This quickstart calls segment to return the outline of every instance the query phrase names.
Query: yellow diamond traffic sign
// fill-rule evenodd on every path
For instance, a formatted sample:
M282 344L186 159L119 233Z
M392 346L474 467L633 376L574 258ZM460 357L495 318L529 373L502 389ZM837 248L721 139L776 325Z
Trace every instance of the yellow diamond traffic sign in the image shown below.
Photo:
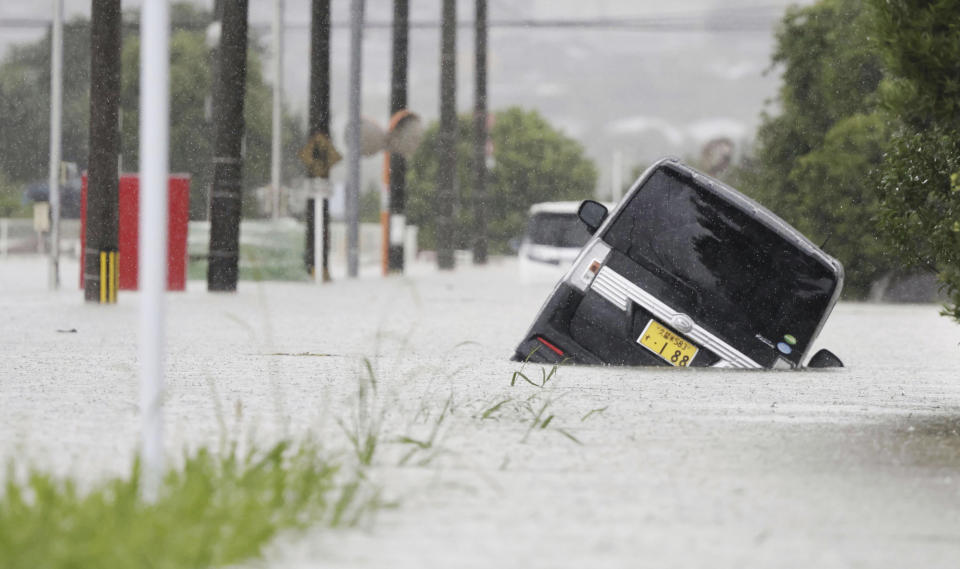
M327 136L321 133L317 133L311 138L299 153L299 157L306 167L308 175L311 177L328 178L331 167L341 160L341 156Z

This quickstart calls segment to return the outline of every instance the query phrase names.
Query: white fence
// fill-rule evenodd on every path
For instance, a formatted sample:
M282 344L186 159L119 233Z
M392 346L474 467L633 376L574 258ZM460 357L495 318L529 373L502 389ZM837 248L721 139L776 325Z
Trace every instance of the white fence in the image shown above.
M0 256L5 257L11 254L29 254L44 253L49 250L49 234L38 233L34 228L33 218L0 218ZM61 240L61 255L77 257L79 254L80 226L79 219L61 220L60 230Z
M247 257L257 256L298 266L302 265L306 239L305 224L289 218L277 220L242 220L240 229L241 253L247 252ZM49 250L49 234L38 234L34 229L33 220L28 218L0 218L0 256L44 253ZM376 266L381 263L382 235L380 224L362 223L359 229L359 258L361 266ZM335 272L345 272L347 257L346 223L334 220L330 227L330 264ZM205 257L208 249L210 223L206 221L194 221L189 223L188 242L188 253L193 258ZM70 257L79 257L80 227L79 220L61 220L61 254ZM408 225L405 242L405 261L408 266L415 260L418 250L417 240L418 227Z
M305 223L288 218L278 220L243 220L240 227L241 269L254 263L265 265L289 265L291 270L302 267L306 241ZM359 264L368 267L379 266L382 261L382 230L378 223L361 223L359 229ZM347 252L346 223L334 220L330 226L330 266L334 274L346 274ZM189 222L188 252L192 258L205 257L208 249L210 225L208 221ZM418 227L408 225L405 238L405 261L408 265L413 262L418 252Z

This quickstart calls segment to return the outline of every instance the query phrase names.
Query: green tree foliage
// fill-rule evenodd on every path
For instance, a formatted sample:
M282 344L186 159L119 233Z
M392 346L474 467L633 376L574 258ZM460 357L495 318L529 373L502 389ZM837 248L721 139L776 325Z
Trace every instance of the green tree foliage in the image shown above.
M845 265L847 296L863 297L874 280L895 266L886 246L879 239L871 221L877 213L877 202L869 173L882 161L883 143L888 135L884 120L877 112L877 88L883 76L882 61L869 42L868 16L857 0L823 0L811 6L789 8L776 35L777 43L772 68L783 69L783 80L778 99L782 111L776 115L764 114L757 136L757 145L753 158L734 176L736 184L818 243L826 242L826 249Z
M881 226L906 262L935 269L952 301L945 312L960 322L960 172L960 18L960 2L909 0L870 0L876 39L890 72L880 90L884 106L898 121L886 157L876 175L881 207Z
M544 201L588 199L592 198L598 174L594 165L585 155L581 145L554 128L538 113L514 107L497 113L490 135L494 146L494 163L487 180L486 218L491 252L504 253L509 251L509 241L522 235L529 205ZM436 206L435 202L438 159L436 149L438 142L438 126L435 122L427 131L422 144L409 165L407 181L408 193L407 211L410 223L420 226L420 243L427 248L435 247ZM458 129L455 222L455 248L470 248L474 223L474 160L472 118L466 115L459 118Z
M22 204L21 188L9 182L5 177L2 171L0 171L0 218L5 217L26 217L30 211L26 204Z
M171 88L170 167L172 171L191 173L191 218L206 217L208 189L212 179L214 125L209 118L209 97L211 93L213 55L205 42L205 28L212 18L210 14L189 4L175 4L170 17L175 24L171 37ZM14 48L0 66L0 147L0 171L18 183L47 178L49 141L50 39L48 35L38 43ZM86 165L88 151L89 87L89 21L77 20L64 27L64 160ZM262 71L262 48L256 38L251 38L248 60L245 120L244 188L248 190L268 183L270 174L271 87L265 83ZM134 172L138 169L139 39L132 28L126 28L122 45L121 141L123 171ZM288 179L300 172L296 154L305 136L298 120L284 113L284 177ZM245 192L245 211L253 211L252 192Z
M960 128L960 3L949 1L912 0L870 0L875 43L879 46L889 71L882 90L884 105L906 124L917 129L938 125L955 129Z
M49 154L50 72L50 38L48 34L40 42L12 47L0 65L0 165L0 171L13 183L22 184L29 181L47 178ZM62 155L64 160L86 164L88 144L90 29L88 20L75 20L64 25L63 72L63 106Z
M806 234L826 241L823 246L844 264L848 295L858 297L866 295L869 291L871 283L895 266L889 246L874 229L878 206L878 200L869 175L881 161L888 130L885 118L880 114L874 113L869 115L857 114L837 122L826 134L820 146L798 159L789 176L799 190L788 202L800 216L795 220L795 226Z

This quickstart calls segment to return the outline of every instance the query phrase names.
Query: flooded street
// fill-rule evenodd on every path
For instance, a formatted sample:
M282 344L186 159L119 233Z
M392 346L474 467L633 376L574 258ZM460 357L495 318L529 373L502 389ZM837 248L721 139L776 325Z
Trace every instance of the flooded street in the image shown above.
M834 370L756 372L577 367L525 367L507 360L551 286L521 284L515 263L508 259L482 270L464 266L449 274L421 266L406 278L341 280L327 286L243 282L238 294L212 295L192 281L186 293L169 295L166 421L168 457L198 445L317 437L329 451L351 458L347 432L374 432L379 442L368 476L391 506L351 530L320 529L280 536L254 566L285 567L954 567L960 549L960 327L937 315L938 306L839 303L816 345L835 351L848 367ZM136 354L137 294L123 293L117 306L86 305L79 291L45 292L42 259L0 261L0 458L72 474L87 482L128 471L139 430Z
M386 1L4 0L0 4L0 465L0 569L82 569L214 567L253 569L620 569L956 569L960 564L960 48L960 3L829 0L514 2L480 0Z

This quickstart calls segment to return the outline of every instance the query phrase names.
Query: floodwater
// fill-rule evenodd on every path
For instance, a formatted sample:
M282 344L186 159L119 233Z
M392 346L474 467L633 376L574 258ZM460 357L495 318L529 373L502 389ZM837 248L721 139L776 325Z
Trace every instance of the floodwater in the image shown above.
M521 284L515 263L508 259L481 270L468 266L446 274L421 266L407 278L342 280L326 286L242 282L236 295L208 295L197 282L185 293L169 295L166 421L168 454L226 438L261 441L317 435L332 452L349 447L337 420L359 420L379 433L381 446L367 475L397 507L383 510L357 528L282 535L252 567L422 568L427 567L897 567L955 567L960 555L960 327L937 314L937 305L839 304L818 342L843 358L847 368L821 371L740 371L562 367L542 388L512 377L521 364L506 361L551 287ZM112 308L83 304L79 290L45 291L45 267L38 259L0 259L0 461L14 458L89 481L126 471L136 447L139 425L136 353L137 296L127 292ZM358 384L370 385L364 359L371 363L376 387L364 401L357 401ZM538 384L551 370L529 365L522 372ZM428 443L414 449L401 436Z

